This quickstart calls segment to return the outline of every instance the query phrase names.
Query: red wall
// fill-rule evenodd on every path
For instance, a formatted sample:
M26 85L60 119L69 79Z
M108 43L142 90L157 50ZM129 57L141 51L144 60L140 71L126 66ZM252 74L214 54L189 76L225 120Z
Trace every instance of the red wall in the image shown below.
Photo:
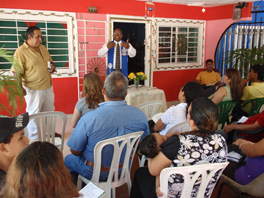
M52 79L54 92L55 94L55 110L57 111L61 111L67 114L72 114L76 103L78 100L78 87L77 80L76 76L71 78L54 78ZM24 104L22 108L17 110L16 115L17 115L21 114L25 112L26 105L24 100ZM0 96L1 104L8 105L8 100L1 95ZM0 112L0 115L6 115L11 116L6 112Z
M162 71L154 72L153 74L153 78L155 79L153 83L153 86L163 90L165 91L166 99L167 101L171 101L178 100L178 95L179 91L184 84L189 81L194 81L199 72L203 70L204 69L194 69L190 70L186 70L168 71Z
M48 0L44 1L26 0L23 1L19 0L13 0L11 1L1 1L0 8L24 9L41 10L63 11L81 13L87 13L88 7L91 6L97 6L99 14L114 14L138 16L145 16L145 2L130 0L79 0L75 1L69 0ZM220 6L207 8L205 13L201 12L202 7L195 7L179 5L174 5L158 3L155 3L154 11L155 17L178 18L204 20L209 20L228 19L232 18L233 12L233 5ZM167 101L177 100L179 89L188 81L192 81L201 70L194 69L192 70L160 71L153 73L153 86L163 89L166 95ZM55 96L55 104L56 110L71 114L78 99L77 84L77 78L57 78L53 80ZM250 17L251 15L250 11L252 8L252 3L247 3L247 8L242 9L242 17ZM25 112L24 108L19 112ZM206 31L206 35L211 33ZM216 49L206 49L214 51Z
M55 95L55 110L57 111L61 111L67 114L72 114L75 106L78 100L78 88L77 77L73 77L71 78L53 78L53 87Z
M96 6L98 9L98 13L103 14L116 14L125 15L140 16L144 16L145 12L145 2L141 1L129 0L79 0L75 1L69 0L48 0L44 1L26 0L22 1L20 0L4 1L2 0L0 6L2 8L24 9L41 10L65 11L70 12L79 12L88 13L88 6ZM192 19L212 20L217 19L232 18L233 10L233 5L220 6L207 8L205 13L201 12L202 7L187 6L181 5L166 4L160 3L155 3L154 11L155 17L177 18ZM250 16L250 12L247 12L252 9L252 3L247 3L248 8L244 8L242 13L242 17L246 17Z

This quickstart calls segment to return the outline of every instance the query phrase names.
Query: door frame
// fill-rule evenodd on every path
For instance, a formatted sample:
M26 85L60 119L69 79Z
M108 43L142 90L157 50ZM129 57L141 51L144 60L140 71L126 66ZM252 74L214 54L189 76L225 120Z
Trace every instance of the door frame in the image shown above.
M114 22L118 22L137 23L145 24L145 38L149 38L149 37L151 34L151 27L152 21L148 22L144 19L144 17L131 16L119 15L107 15L107 21L109 21L110 22L106 24L110 26L106 28L108 30L107 34L110 41L113 37L112 32L114 31L111 31L114 26ZM149 61L151 57L151 47L147 49L145 45L145 59L144 57L145 74L147 75L148 79L144 82L145 86L147 86L151 87L153 83L153 78L152 61Z

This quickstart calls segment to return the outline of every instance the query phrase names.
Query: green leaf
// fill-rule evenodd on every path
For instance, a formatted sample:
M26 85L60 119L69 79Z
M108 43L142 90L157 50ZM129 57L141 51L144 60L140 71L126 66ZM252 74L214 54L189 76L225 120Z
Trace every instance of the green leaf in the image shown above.
M14 78L14 77L9 75L8 72L2 71L0 69L0 95L1 95L8 100L8 107L4 106L2 101L0 99L0 112L6 111L12 116L14 116L17 110L23 106L23 94L22 90L20 86L20 80L17 83ZM17 71L17 62L13 60L13 53L9 51L7 51L2 48L0 48L0 57L5 58L8 62L12 63L16 71ZM18 72L17 72L18 78L19 79L20 79L19 75L20 76Z

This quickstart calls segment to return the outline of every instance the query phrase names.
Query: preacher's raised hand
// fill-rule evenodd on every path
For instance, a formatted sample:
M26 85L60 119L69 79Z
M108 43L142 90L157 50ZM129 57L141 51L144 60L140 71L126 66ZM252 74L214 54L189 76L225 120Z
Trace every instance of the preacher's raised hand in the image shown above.
M110 49L116 46L116 43L114 42L108 42L107 44L107 48Z
M129 39L127 39L127 42L123 42L122 41L121 46L127 49L129 48Z

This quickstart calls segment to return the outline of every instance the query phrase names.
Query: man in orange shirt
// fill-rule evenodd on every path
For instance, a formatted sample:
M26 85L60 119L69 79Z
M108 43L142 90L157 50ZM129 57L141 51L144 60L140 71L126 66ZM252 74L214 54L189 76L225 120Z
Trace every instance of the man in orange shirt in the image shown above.
M209 96L214 93L217 89L216 87L220 87L223 85L222 80L219 73L214 71L213 59L207 59L206 62L206 69L205 71L201 71L197 76L195 80L197 82L204 86L204 89L208 91L206 91L206 96Z

